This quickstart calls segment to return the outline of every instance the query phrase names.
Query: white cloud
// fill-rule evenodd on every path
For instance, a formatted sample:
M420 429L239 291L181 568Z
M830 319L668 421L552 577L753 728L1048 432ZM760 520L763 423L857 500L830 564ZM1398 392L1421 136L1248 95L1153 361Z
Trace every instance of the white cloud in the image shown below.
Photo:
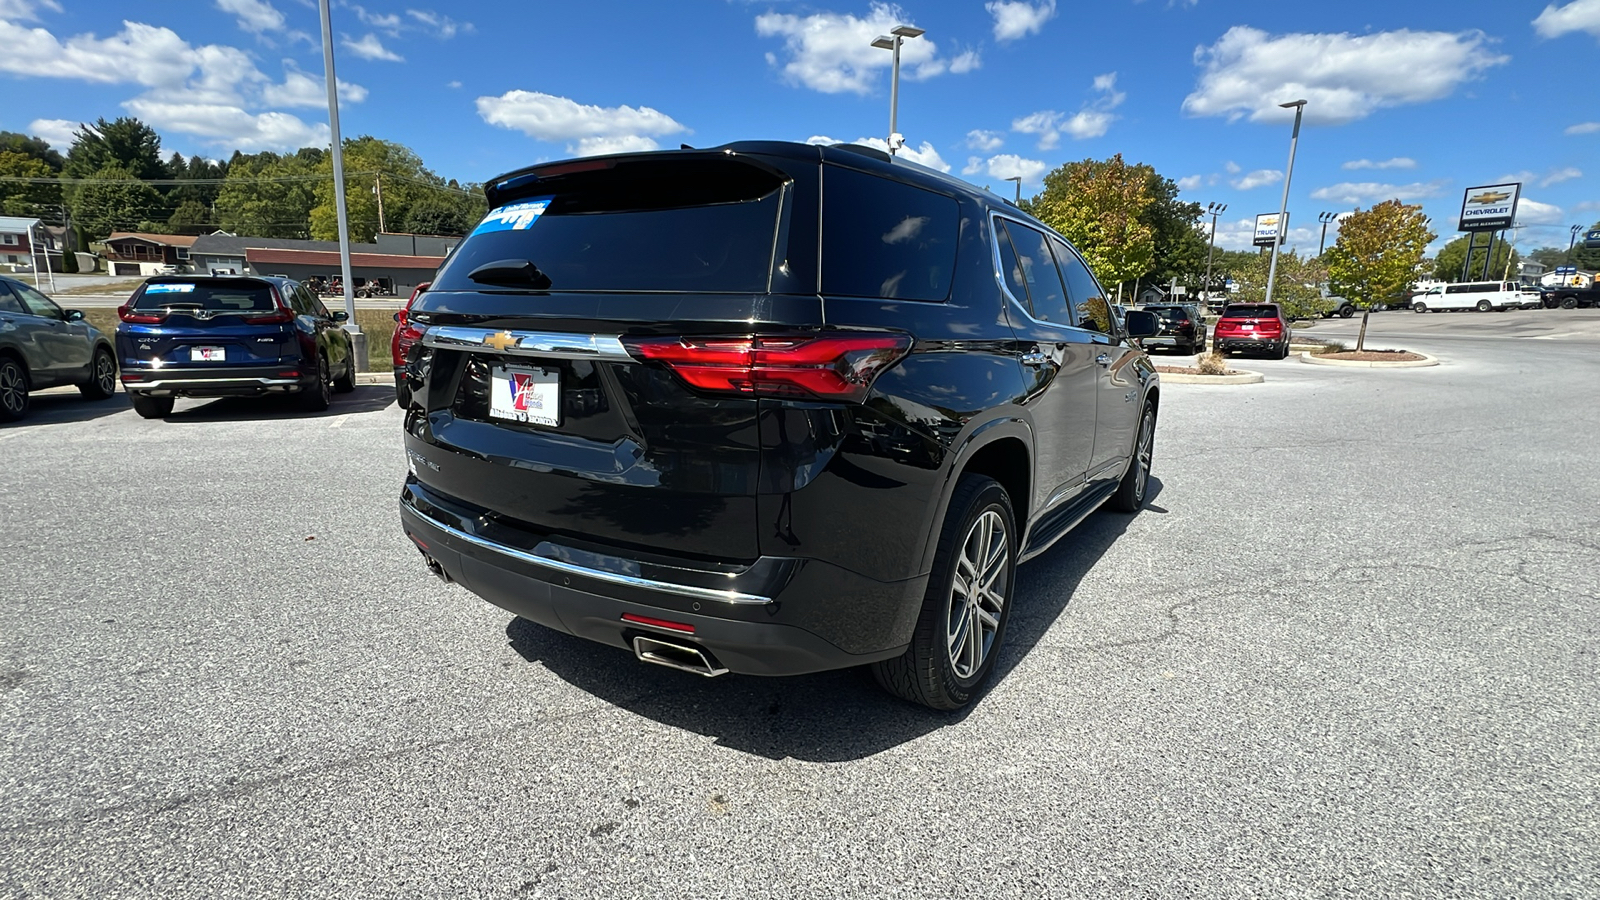
M385 32L398 38L402 25L402 20L400 14L388 13L389 14L371 12L362 6L345 0L339 4L354 11L362 23Z
M1364 202L1380 202L1391 199L1406 201L1436 197L1445 185L1442 180L1425 183L1415 183L1400 185L1370 182L1360 183L1341 183L1314 190L1311 194L1311 198L1349 204L1360 204Z
M1044 161L1024 158L1015 154L999 154L989 158L985 163L989 175L1004 179L1020 176L1025 184L1036 184L1050 168Z
M306 73L293 65L292 61L286 60L286 75L284 83L264 86L261 93L262 102L269 106L323 108L327 105L326 84L322 77ZM338 83L340 103L361 103L368 97L369 91L360 85L347 82L341 79Z
M1560 207L1532 200L1524 197L1518 200L1515 222L1515 226L1550 225L1557 225L1564 224L1564 213Z
M1342 168L1346 170L1385 169L1413 169L1417 167L1416 161L1406 157L1396 157L1388 160L1378 161L1363 159L1348 161L1342 164Z
M56 119L38 119L29 124L28 131L30 135L42 138L58 151L65 153L72 145L75 133L79 128L81 123L72 120Z
M457 89L461 88L463 84L460 80L453 80L446 83L447 88Z
M1361 35L1339 34L1289 34L1277 36L1246 26L1234 26L1213 45L1196 48L1195 63L1204 67L1196 88L1183 102L1183 111L1192 116L1225 116L1231 121L1247 116L1252 121L1286 121L1293 113L1278 107L1279 103L1306 98L1305 121L1315 124L1342 124L1363 118L1380 108L1428 102L1446 97L1462 84L1490 67L1506 63L1510 57L1489 51L1489 38L1480 31L1453 33L1402 30Z
M184 103L165 103L149 99L137 98L122 104L133 114L160 131L176 131L197 136L217 145L251 152L263 150L287 150L307 146L327 146L330 142L329 127L322 123L308 124L294 115L277 111L252 114L237 106Z
M1237 174L1243 170L1235 161L1230 160L1225 163L1225 170L1231 174Z
M1563 131L1567 135L1574 135L1595 133L1600 131L1600 122L1585 122L1570 126Z
M1200 175L1193 175L1180 178L1175 182L1180 191L1194 190L1204 185L1204 177Z
M966 144L969 148L984 152L991 152L1001 147L1004 142L1003 133L984 130L972 130L967 133Z
M1256 188L1275 184L1283 179L1283 174L1282 170L1263 169L1250 172L1230 181L1231 185L1238 190L1251 190Z
M446 40L452 38L459 32L473 32L474 26L470 23L459 23L446 16L429 10L407 9L405 14L419 24L417 26L438 38Z
M0 19L24 21L37 21L39 17L36 7L43 7L55 12L62 12L62 8L56 0L0 0Z
M908 14L893 4L874 2L866 17L835 13L818 13L806 16L769 12L757 17L754 23L759 37L783 37L786 59L781 68L785 80L824 93L871 93L878 80L878 72L891 68L892 53L871 46L872 41L898 25L911 23ZM937 44L925 37L903 40L901 51L902 74L914 80L923 80L948 72L960 74L980 67L978 53L969 50L951 59L939 57ZM771 64L778 65L778 55L770 53L766 56Z
M1548 5L1532 23L1541 37L1556 38L1572 32L1584 31L1600 39L1600 0L1574 0L1564 6Z
M1056 15L1056 0L1043 0L1037 4L1016 0L994 0L985 4L985 8L994 19L993 32L996 40L1003 43L1041 32L1045 23Z
M536 92L514 90L497 97L485 96L477 98L476 107L481 117L490 124L522 132L538 140L566 143L568 151L576 155L586 155L656 149L658 145L651 137L684 132L688 129L669 116L652 108L623 106L608 108L578 103L568 98Z
M1571 166L1549 172L1539 183L1540 187L1548 187L1562 182L1583 177L1583 171Z
M906 146L899 149L897 153L898 157L943 172L949 172L952 167L940 155L930 142L924 141L917 147ZM888 153L888 144L883 138L863 137L852 142L859 145L868 146Z
M379 38L373 33L368 33L358 40L353 40L348 36L342 36L341 45L359 57L368 60L402 62L403 57L385 48Z
M1110 112L1125 100L1126 94L1115 89L1117 74L1113 72L1097 76L1093 81L1093 88L1102 95L1086 105L1084 109L1071 116L1052 110L1039 111L1014 120L1011 128L1018 133L1039 135L1038 148L1044 151L1056 147L1063 132L1078 140L1103 136L1117 117Z
M984 170L985 163L983 158L978 156L969 156L967 163L962 170L962 174L968 176L980 173Z
M267 0L216 0L216 6L222 11L236 16L240 28L258 34L273 31L282 31L286 24L286 17Z

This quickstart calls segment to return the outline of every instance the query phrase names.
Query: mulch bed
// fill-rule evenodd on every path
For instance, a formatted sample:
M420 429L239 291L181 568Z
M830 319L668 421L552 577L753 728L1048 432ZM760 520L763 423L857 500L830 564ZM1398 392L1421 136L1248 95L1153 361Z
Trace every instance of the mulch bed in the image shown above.
M1202 372L1199 368L1190 366L1179 366L1159 365L1155 369L1160 373L1183 374L1197 375L1214 374ZM1238 371L1230 369L1223 373L1225 375L1237 375L1242 373Z
M1331 353L1317 354L1319 358L1350 361L1371 362L1397 362L1420 361L1427 358L1419 354L1402 350L1366 350L1359 352L1351 350Z

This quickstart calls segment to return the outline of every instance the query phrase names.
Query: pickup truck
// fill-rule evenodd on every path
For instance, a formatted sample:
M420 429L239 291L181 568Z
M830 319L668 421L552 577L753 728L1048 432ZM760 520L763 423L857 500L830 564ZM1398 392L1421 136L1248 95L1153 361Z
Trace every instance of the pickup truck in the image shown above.
M1592 284L1587 287L1566 286L1562 287L1545 287L1541 289L1542 301L1545 308L1558 308L1571 309L1581 307L1600 306L1600 285Z

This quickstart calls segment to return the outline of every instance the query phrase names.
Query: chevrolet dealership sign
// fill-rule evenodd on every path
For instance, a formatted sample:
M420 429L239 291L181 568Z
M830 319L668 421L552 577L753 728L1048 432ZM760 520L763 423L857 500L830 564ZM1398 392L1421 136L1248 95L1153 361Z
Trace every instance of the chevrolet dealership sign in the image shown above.
M1520 183L1469 188L1465 194L1458 230L1468 232L1501 230L1512 226L1520 190Z
M1271 247L1275 241L1280 243L1284 242L1287 229L1279 227L1279 216L1275 213L1270 214L1260 214L1256 215L1253 244L1258 247ZM1284 224L1287 225L1287 213L1284 217Z

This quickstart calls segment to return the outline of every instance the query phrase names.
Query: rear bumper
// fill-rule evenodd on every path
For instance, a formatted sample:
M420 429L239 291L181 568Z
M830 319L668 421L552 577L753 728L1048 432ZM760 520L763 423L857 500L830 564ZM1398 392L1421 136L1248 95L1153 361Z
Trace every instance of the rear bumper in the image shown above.
M1204 338L1198 336L1193 338L1176 335L1167 334L1139 339L1144 347L1172 347L1197 345L1203 342Z
M707 649L729 671L754 675L795 675L855 666L901 655L908 642L926 585L926 577L891 583L879 582L816 559L768 557L737 565L718 565L576 546L497 523L485 514L429 490L412 477L407 480L399 505L404 532L447 576L497 606L536 623L594 641L627 649L634 634L666 636ZM811 598L846 596L861 607L853 623L825 614L838 604L814 604ZM622 620L626 613L693 626L693 635ZM863 632L859 622L896 622L875 634Z
M175 367L122 369L120 376L125 390L160 396L215 397L228 396L249 396L276 393L296 392L314 383L315 372L306 373L293 366L276 365L267 367L222 367L188 368ZM302 373L292 376L282 374L292 369Z
M1214 349L1219 352L1242 351L1261 351L1281 349L1286 344L1283 338L1266 339L1233 337L1218 337L1213 340Z

